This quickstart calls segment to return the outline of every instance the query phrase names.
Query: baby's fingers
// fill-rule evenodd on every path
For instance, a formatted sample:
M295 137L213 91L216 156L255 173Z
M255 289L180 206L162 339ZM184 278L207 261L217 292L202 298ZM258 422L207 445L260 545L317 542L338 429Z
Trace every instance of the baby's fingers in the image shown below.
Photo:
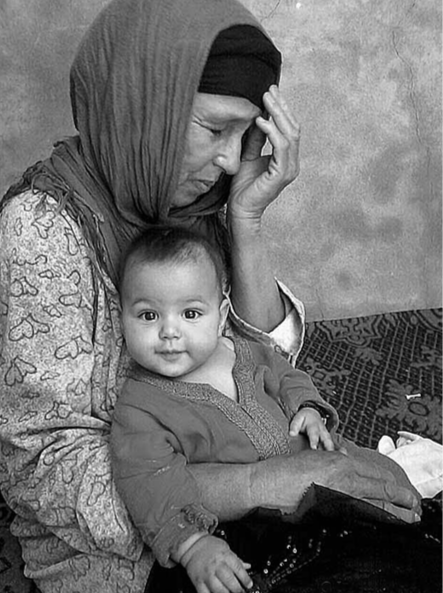
M303 424L304 420L303 417L297 415L291 420L289 428L289 435L294 437L298 435L301 431Z
M306 433L308 437L311 449L318 449L319 443L326 451L334 451L335 447L331 437L326 427L323 422L319 417L318 420L308 422L306 428Z
M309 442L311 449L316 450L320 441L320 436L319 432L316 428L312 428L307 431L307 434Z
M320 442L323 447L326 451L333 451L335 450L335 446L333 441L329 432L325 429L320 435Z
M220 567L217 572L217 576L221 583L227 588L230 593L243 593L245 589L251 588L253 584L252 580L245 568L244 563L237 557L233 555L229 562Z

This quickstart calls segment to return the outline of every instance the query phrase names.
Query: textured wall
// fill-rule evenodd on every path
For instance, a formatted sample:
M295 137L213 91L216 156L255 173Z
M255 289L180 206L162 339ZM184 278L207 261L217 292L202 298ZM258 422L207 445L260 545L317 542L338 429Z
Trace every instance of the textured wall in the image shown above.
M302 126L301 174L298 179L270 209L265 223L277 272L305 302L309 319L344 317L389 311L441 306L441 0L244 0L273 36L285 57L282 87ZM0 64L0 139L0 190L4 190L15 174L49 152L53 140L72 133L68 93L68 68L80 36L106 0L0 0Z

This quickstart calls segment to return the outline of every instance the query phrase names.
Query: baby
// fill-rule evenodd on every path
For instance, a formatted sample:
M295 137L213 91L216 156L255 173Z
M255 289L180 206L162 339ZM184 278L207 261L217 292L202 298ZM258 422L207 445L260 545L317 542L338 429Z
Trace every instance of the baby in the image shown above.
M145 542L163 567L183 564L198 593L226 590L236 593L253 586L247 570L251 567L233 553L225 541L212 535L217 523L217 516L202 504L200 493L186 465L204 462L231 463L253 463L271 456L291 453L291 442L304 435L312 448L335 449L330 432L338 421L336 411L321 398L307 374L295 369L269 346L248 340L225 328L230 306L226 291L226 273L221 255L207 240L191 232L180 228L156 227L133 244L123 262L121 280L122 329L128 351L134 361L114 413L111 441L116 485Z

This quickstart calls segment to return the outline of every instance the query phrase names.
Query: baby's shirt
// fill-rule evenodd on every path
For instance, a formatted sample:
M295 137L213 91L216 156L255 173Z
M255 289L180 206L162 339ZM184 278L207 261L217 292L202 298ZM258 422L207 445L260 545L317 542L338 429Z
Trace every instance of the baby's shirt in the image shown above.
M237 359L232 372L238 393L238 401L232 400L208 384L184 382L165 378L153 374L135 364L115 408L111 440L116 485L145 541L153 550L160 563L169 567L172 563L170 559L176 549L193 534L202 531L212 532L217 524L217 517L203 506L197 485L187 467L187 463L253 463L273 456L290 454L289 421L303 403L314 400L330 417L330 429L338 423L336 411L321 398L307 374L294 368L271 348L236 336L233 340Z

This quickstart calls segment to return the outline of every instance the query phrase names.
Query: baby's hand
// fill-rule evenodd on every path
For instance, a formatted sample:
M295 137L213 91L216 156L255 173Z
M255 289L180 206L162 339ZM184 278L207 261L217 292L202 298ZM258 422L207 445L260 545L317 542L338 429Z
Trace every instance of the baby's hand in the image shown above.
M251 588L253 584L252 580L247 571L251 566L241 561L239 557L233 553L225 541L214 536L206 535L197 540L183 555L180 562L185 568L195 588L198 593L218 593L228 591L232 593L244 593L245 589Z
M319 444L327 451L334 451L335 447L332 438L323 421L318 411L312 408L307 407L296 413L290 422L289 431L290 436L296 436L299 434L305 434L308 438L311 449L317 449Z

